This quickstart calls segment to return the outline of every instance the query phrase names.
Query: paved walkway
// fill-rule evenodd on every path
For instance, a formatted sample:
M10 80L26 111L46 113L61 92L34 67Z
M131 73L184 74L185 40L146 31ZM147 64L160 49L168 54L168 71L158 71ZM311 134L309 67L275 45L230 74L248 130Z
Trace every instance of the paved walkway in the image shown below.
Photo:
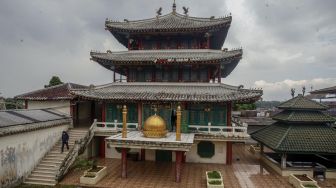
M121 162L117 159L99 159L99 164L108 167L108 175L95 186L99 187L116 187L129 188L137 187L141 188L164 187L198 188L200 187L206 188L206 182L205 171L212 170L219 170L223 175L225 188L291 188L291 186L288 182L287 178L278 175L271 171L264 169L259 163L258 157L250 153L245 145L239 144L235 144L233 154L234 164L230 166L229 165L213 164L203 164L185 163L182 173L181 183L174 183L174 163L162 163L147 161L136 162L128 161L128 179L121 179L120 174L121 170L120 166ZM71 170L60 184L67 185L80 185L79 178L83 173L83 171L77 170ZM322 187L336 187L336 180L330 180L324 182Z

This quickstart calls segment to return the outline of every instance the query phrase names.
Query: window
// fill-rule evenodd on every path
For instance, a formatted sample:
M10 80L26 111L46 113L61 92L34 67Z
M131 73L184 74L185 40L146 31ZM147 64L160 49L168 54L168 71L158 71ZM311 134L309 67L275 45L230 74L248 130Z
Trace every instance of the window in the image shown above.
M208 141L202 141L197 144L197 154L202 158L212 158L215 154L215 146L212 142Z

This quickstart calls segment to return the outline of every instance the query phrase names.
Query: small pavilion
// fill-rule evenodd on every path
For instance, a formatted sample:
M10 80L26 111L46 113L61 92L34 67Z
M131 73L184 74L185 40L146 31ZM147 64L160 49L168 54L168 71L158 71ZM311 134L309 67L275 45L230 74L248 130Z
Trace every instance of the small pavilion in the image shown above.
M267 164L286 177L291 172L297 170L303 170L307 171L307 174L311 174L316 166L324 167L328 169L335 169L336 167L335 159L336 151L336 146L335 142L336 138L336 130L330 126L336 119L324 113L327 108L327 106L306 98L301 94L279 105L278 108L284 110L272 117L276 122L251 134L251 137L261 144L261 148L262 160ZM272 153L264 153L264 146L274 151ZM334 172L332 176L336 175Z

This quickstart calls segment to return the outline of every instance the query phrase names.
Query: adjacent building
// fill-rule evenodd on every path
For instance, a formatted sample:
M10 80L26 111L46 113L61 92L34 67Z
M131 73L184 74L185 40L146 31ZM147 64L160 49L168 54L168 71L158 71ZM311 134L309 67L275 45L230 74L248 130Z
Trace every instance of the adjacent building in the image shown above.
M49 87L15 96L15 99L24 101L25 107L27 109L53 109L66 114L72 116L74 125L77 126L88 124L92 124L91 123L94 117L91 113L92 103L89 101L79 101L75 95L71 95L70 91L73 89L83 89L88 87L82 85L71 83L65 83L58 85Z
M67 130L71 123L71 117L54 110L27 110L8 110L0 111L0 169L0 188L11 187L19 184L26 178L45 155L55 144L60 139L62 131Z
M278 108L282 110L281 112L273 116L273 118L276 122L251 134L252 138L256 140L261 146L261 160L281 175L287 176L291 173L305 173L311 176L322 175L326 175L327 178L336 178L335 168L336 170L336 146L335 142L336 136L336 130L331 126L336 120L335 118L324 113L324 112L328 107L322 104L306 98L301 94L296 97L289 100L279 105ZM269 149L264 151L264 147Z

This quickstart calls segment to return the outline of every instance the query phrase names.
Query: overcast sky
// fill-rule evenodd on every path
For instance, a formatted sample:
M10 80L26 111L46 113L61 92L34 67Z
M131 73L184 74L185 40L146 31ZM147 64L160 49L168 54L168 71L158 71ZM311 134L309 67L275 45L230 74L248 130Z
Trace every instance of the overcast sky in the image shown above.
M130 20L154 17L157 9L162 6L164 14L171 12L172 0L35 0L0 0L0 91L3 96L10 97L26 92L41 88L48 82L52 75L58 75L63 82L72 82L82 84L105 84L112 81L112 72L89 60L89 51L94 50L105 51L109 49L113 51L125 50L104 27L105 18L122 21L125 17ZM225 84L238 85L243 84L246 88L255 87L264 89L264 100L284 100L290 97L290 88L295 87L297 91L304 85L310 90L311 86L315 89L336 85L336 0L225 0L176 0L178 12L182 13L182 6L189 7L189 15L198 17L223 16L232 13L233 19L224 47L230 48L243 47L244 53L243 58L228 78L222 80Z

